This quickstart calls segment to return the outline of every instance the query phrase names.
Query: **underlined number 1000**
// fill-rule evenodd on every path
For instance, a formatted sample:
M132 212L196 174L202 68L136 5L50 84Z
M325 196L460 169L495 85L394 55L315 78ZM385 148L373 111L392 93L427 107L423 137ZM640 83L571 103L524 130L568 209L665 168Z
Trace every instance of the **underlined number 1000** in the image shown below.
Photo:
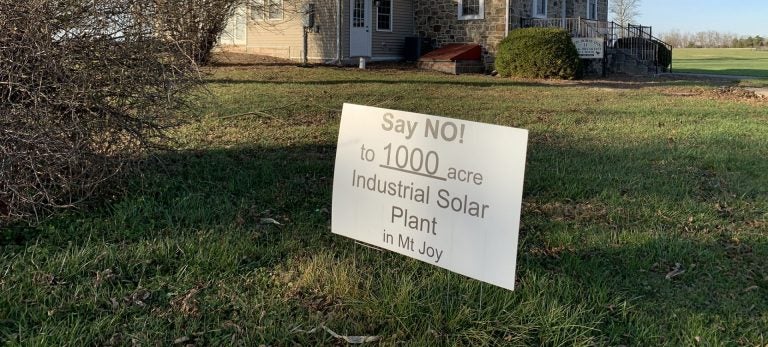
M406 145L401 145L394 149L391 143L384 148L387 152L386 166L395 167L404 170L416 172L425 172L430 175L434 175L437 173L439 165L439 155L434 151L427 151L425 155L424 150L417 148L409 149Z

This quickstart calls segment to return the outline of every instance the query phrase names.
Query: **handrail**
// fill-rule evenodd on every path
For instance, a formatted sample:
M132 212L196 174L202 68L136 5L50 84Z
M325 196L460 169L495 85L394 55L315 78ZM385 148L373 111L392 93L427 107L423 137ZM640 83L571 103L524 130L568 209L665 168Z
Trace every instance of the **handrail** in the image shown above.
M579 18L520 18L520 27L554 27L561 28L570 33L572 37L604 37L608 47L620 49L633 56L638 60L652 62L658 71L660 67L662 71L671 70L671 56L672 46L660 39L652 35L652 27L646 26L629 24L625 27L612 21L608 22ZM659 45L667 49L661 51Z
M603 22L595 20L590 20L582 18L521 18L520 27L557 27L562 28L569 32L574 37L589 37L602 36L608 34L610 30L609 22Z

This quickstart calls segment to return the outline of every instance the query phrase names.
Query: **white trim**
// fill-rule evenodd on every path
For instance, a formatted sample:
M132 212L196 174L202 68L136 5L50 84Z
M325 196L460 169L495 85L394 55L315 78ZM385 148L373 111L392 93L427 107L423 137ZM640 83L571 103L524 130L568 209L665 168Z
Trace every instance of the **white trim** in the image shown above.
M598 15L598 11L599 5L598 0L587 0L586 3L587 7L586 14L586 18L590 20L597 20L599 16ZM594 1L595 7L595 13L594 17L590 17L590 2L591 2Z
M548 4L547 0L543 0L544 2L543 14L539 14L539 10L538 5L540 0L533 0L532 13L532 17L535 18L547 18L547 10Z
M480 19L484 19L484 8L485 0L477 0L479 3L479 14L473 15L464 15L463 12L463 2L466 0L458 0L458 6L457 15L459 20L467 20Z
M395 0L389 0L390 2L389 23L389 29L380 29L379 26L379 6L375 4L382 0L374 0L374 5L376 8L376 31L379 32L393 32L393 27L394 23L393 21Z

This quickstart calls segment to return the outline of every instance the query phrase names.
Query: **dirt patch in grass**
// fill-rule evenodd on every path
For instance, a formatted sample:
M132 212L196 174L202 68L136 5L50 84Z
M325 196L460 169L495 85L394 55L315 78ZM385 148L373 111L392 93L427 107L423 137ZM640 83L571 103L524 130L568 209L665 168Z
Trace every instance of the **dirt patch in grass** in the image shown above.
M660 90L660 94L671 97L692 98L697 98L713 100L730 101L739 101L753 103L762 103L768 100L768 99L758 94L753 90L737 86L729 85L717 86L710 88L699 88L676 87L664 88Z
M549 258L560 259L562 254L567 253L571 253L575 250L573 247L565 246L548 247L542 246L533 246L528 252L529 255L534 257Z
M587 223L599 223L610 224L607 207L601 204L586 202L581 203L573 202L552 202L543 204L535 203L524 203L524 212L528 213L541 215L555 221L571 221Z
M755 91L746 89L741 87L731 86L725 86L710 91L707 94L712 97L717 99L738 100L759 100L764 99L758 95Z
M213 55L212 61L209 68L214 68L218 71L225 70L237 70L238 68L269 67L290 67L302 65L299 61L292 60L281 58L254 54L233 52L218 52ZM366 69L380 72L384 72L388 70L395 71L425 71L417 69L416 63L394 62L375 62L367 64ZM344 69L358 69L357 65L346 65L338 67ZM330 67L334 65L326 64L314 64L308 64L309 67L321 66Z
M210 66L219 68L223 67L244 66L293 66L298 65L298 63L287 59L261 55L232 52L218 52L213 55Z

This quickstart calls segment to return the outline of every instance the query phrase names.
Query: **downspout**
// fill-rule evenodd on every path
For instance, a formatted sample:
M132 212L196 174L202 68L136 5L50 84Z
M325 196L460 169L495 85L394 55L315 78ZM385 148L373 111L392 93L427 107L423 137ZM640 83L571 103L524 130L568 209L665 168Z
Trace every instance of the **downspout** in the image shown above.
M341 0L336 0L336 9L337 7L336 22L336 63L341 66L341 50L342 52L341 45L341 19L342 13L341 4Z
M505 23L505 37L509 35L510 17L510 1L512 0L506 0L506 4Z

